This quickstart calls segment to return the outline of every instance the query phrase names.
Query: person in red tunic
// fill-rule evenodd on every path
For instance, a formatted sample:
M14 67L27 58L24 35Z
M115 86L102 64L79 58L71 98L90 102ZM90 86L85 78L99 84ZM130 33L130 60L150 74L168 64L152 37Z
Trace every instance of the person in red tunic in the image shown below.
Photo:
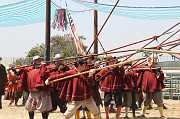
M122 82L124 75L124 68L122 67L115 67L113 68L106 68L102 70L96 74L96 79L99 80L100 80L100 88L104 93L104 103L106 115L106 119L109 119L109 106L112 99L112 96L114 96L114 99L116 104L117 110L116 114L116 118L119 119L121 114L122 102ZM114 65L112 64L116 63L116 59L115 61L112 57L108 57L108 60L107 65Z
M17 73L14 65L10 65L9 67L10 67L8 70L7 79L8 77L7 90L7 97L6 95L5 99L10 100L9 106L11 106L14 101L16 106L17 106L17 103L20 97L20 96L19 92L20 93L18 89L18 85L19 79L16 73Z
M27 78L28 78L27 72L28 74L27 65L26 67L24 66L25 67L16 66L17 75L19 79L18 82L18 92L23 96L22 105L26 105L25 104L27 100L29 92L28 94ZM30 67L29 65L28 67Z
M64 82L59 83L58 85L51 86L50 92L51 90L52 104L53 109L52 111L57 109L57 105L59 107L60 111L60 112L64 113L65 112L67 108L66 106L66 102L61 100L59 97L59 95L62 89L63 83ZM52 64L50 64L46 67L49 69L47 73L49 73L49 78L53 78L52 77L62 73L69 70L69 67L63 63L65 62L60 58L62 58L60 54L56 54L53 59L54 59L54 63Z
M99 83L96 79L95 81L95 74L94 74L91 79L92 80L87 82L90 87L91 94L95 102L99 109L100 111L100 105L103 106L101 97L99 91ZM76 119L87 119L85 118L89 119L92 119L91 114L91 112L87 109L88 108L83 106L81 107L80 107L76 113L75 118ZM91 56L86 59L87 61L88 68L89 70L96 67L94 65L95 63L95 58L91 55L89 55ZM83 114L80 118L80 110Z
M90 90L91 90L89 85L87 85L92 83L87 83L91 81L90 77L87 75L81 75L76 77L75 77L71 79L67 80L64 81L64 84L60 96L59 94L60 99L61 99L68 102L67 109L65 113L64 112L65 119L69 119L76 113L77 109L81 106L86 106L93 114L95 119L100 119L100 112L97 107L93 98L92 97ZM87 70L87 63L86 61L82 59L75 63L76 68L70 69L70 70L60 74L55 77L48 78L46 81L46 83L47 85L49 81L66 76L71 75L73 75Z
M19 74L22 79L21 83L23 83L21 85L23 90L22 97L23 98L22 101L22 105L25 105L29 95L28 84L27 82L28 78L28 72L32 70L34 67L30 65L31 66L25 66L20 68L20 70Z
M123 82L123 100L125 108L125 117L128 118L128 112L130 108L131 106L133 111L134 111L133 113L133 117L135 117L135 113L136 101L136 82L138 77L136 73L132 70L130 69L131 67L131 63L126 64L124 65L125 73L124 79Z
M43 64L42 63L43 59L38 56L34 56L33 59L33 69L28 72L28 76L27 85L28 83L29 96L27 101L25 105L25 107L28 111L29 113L29 117L30 119L34 119L34 111L37 110L41 112L42 114L42 118L44 119L48 119L49 112L52 108L52 105L50 92L48 86L45 85L45 81L47 78L48 77L45 72L46 72L47 69L45 65Z
M164 87L164 82L163 84L164 76L164 75L160 68L161 67L157 67L156 64L157 59L150 57L147 60L147 62L148 66L147 66L143 69L142 70L140 78L140 81L137 82L141 82L137 85L141 84L142 91L145 93L145 98L143 111L142 116L145 117L145 114L149 104L151 103L152 99L153 99L155 103L156 105L157 103L160 114L160 118L162 118L164 119L165 117L163 113L163 103L162 94L162 90Z

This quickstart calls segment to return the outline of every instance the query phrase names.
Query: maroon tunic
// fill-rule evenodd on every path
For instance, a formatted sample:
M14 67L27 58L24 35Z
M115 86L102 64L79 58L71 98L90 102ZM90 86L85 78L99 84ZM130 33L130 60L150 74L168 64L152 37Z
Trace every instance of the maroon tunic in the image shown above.
M100 89L105 92L116 92L122 85L122 83L124 75L124 70L121 66L121 68L107 68L102 70L96 74L96 79L99 79L100 81Z
M143 76L142 88L144 92L154 92L156 89L157 81L156 74L151 70L145 70Z

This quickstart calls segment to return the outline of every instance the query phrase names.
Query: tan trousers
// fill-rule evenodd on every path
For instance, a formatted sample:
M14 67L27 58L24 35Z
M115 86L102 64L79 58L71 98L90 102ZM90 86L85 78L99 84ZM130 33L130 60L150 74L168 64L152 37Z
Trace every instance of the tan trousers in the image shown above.
M98 107L97 107L95 102L91 96L91 98L81 101L73 101L68 103L66 112L64 114L65 118L70 118L74 115L72 114L75 114L77 110L78 110L80 106L84 106L87 107L90 112L95 116L101 115L100 114Z

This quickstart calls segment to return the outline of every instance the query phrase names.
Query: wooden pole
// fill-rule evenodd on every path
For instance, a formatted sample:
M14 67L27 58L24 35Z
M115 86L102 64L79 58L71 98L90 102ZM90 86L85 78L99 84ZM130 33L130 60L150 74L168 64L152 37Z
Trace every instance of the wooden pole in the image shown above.
M50 34L51 30L50 30L51 16L51 0L46 0L46 21L45 25L46 23L45 28L46 28L45 37L45 59L46 61L50 61Z
M117 6L120 0L117 0L116 4L114 6L110 13L109 14L102 26L100 29L97 34L96 37L98 41L98 37L102 31L111 16L113 12ZM89 49L88 49L86 54L88 54L90 52L90 49L91 49L95 41L93 40L93 43L90 45ZM101 45L102 46L102 45ZM103 48L103 47L102 47Z
M161 50L147 49L138 49L138 51L146 51L158 53L163 53L172 54L176 54L180 55L180 52L178 51L173 51Z
M109 65L105 67L95 69L95 71L98 71L103 69L108 68L119 66L121 66L128 63L136 61L141 59L145 59L146 58L141 58L139 59L131 60L118 63L117 64ZM60 81L69 79L77 76L89 73L91 71L87 71L79 73L72 75L68 76L58 79L57 79L49 82L52 83L59 82Z
M98 40L97 36L98 32L98 14L97 10L94 10L94 54L98 54ZM94 0L94 3L97 3L97 0Z

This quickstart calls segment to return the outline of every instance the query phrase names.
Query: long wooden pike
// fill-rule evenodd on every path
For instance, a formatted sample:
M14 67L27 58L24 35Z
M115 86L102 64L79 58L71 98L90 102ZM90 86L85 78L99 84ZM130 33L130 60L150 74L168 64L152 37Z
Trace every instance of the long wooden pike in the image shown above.
M128 63L136 61L141 59L145 59L143 58L138 58L140 59L130 60L126 61L117 63L118 64L109 65L105 67L95 69L95 71L98 71L103 69L108 68L119 66L121 66ZM58 79L51 81L50 82L51 84L54 83L64 80L70 79L77 76L89 73L90 71L89 70L84 72L83 72L68 76Z
M178 38L178 39L167 42L163 43L162 46L172 43L180 42L180 38Z
M172 54L176 54L180 55L180 51L173 51L161 50L147 49L139 49L136 51L146 51L158 53L163 53Z

